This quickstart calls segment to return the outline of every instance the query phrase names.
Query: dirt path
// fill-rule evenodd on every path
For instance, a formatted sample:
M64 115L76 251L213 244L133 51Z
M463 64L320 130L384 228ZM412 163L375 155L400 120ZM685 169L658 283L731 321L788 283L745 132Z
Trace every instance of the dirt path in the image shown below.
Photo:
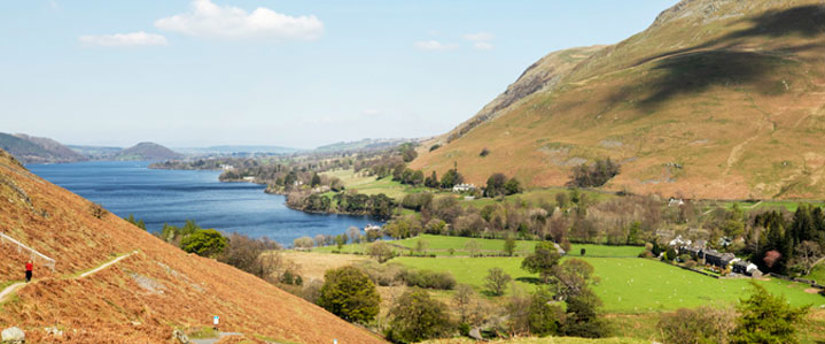
M225 337L232 336L243 336L243 334L242 333L234 332L220 332L218 337L216 338L193 339L190 340L190 343L195 344L213 344L217 342L221 339Z
M87 277L108 267L124 259L137 253L139 251L134 251L130 253L116 258L101 265L97 267L92 270L85 272L74 278L79 279ZM0 303L4 302L6 298L14 292L26 285L27 283L23 282L19 282L11 285L0 291ZM33 281L29 283L36 283L36 281Z
M108 262L103 264L96 268L92 270L83 273L77 278L84 278L102 270L116 263L137 253L139 251L134 251L130 253L116 258Z

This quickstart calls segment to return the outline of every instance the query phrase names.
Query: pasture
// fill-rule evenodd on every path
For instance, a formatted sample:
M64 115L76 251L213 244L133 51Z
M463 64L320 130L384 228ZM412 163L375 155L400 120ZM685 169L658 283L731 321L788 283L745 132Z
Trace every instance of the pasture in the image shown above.
M750 294L749 279L716 279L653 260L636 258L603 258L583 257L582 259L593 265L599 281L594 287L594 291L598 294L604 303L604 310L609 313L621 313L630 314L667 311L685 307L692 308L704 305L712 305L721 306L734 303ZM478 291L483 290L484 278L491 267L500 267L515 279L518 286L533 289L536 275L530 274L520 268L521 258L514 257L454 258L399 257L392 261L415 268L451 272L459 283L464 283L474 286ZM816 307L825 307L825 297L806 292L806 285L774 279L757 282L774 294L784 295L792 305L812 305Z

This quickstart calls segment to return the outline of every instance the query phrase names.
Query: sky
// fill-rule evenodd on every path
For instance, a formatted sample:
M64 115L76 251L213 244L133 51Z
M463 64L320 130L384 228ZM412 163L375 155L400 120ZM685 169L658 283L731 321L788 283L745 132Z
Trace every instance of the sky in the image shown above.
M132 1L29 0L0 2L0 131L49 137L68 144L128 146L146 140L174 147L222 145L275 145L304 148L365 138L399 138L428 137L446 132L473 115L514 81L528 66L549 52L570 47L616 43L648 27L660 12L678 2L674 0L562 0L443 1L421 0L190 0Z

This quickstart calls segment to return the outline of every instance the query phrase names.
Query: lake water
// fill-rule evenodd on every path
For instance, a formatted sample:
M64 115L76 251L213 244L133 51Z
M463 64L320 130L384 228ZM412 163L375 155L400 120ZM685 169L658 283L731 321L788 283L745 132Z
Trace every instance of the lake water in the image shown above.
M222 183L218 181L219 171L184 171L147 169L149 162L84 162L65 164L27 165L29 170L47 180L101 205L121 218L132 214L139 219L143 219L150 231L159 231L164 223L181 225L188 219L195 220L201 227L217 229L226 232L236 232L255 237L266 237L288 246L296 238L303 236L313 237L318 234L335 235L343 233L351 226L362 228L368 224L378 222L359 216L309 214L287 208L284 196L264 194L264 186L247 183Z

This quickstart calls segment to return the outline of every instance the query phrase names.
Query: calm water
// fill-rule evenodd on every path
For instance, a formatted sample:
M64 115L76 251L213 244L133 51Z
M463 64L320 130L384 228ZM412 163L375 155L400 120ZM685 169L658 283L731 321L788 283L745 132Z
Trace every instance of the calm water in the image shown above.
M112 212L122 217L132 214L145 221L149 230L158 232L164 223L181 225L188 219L193 219L202 227L246 234L252 237L266 237L289 246L295 238L320 234L342 234L351 226L362 228L367 224L377 222L365 217L338 215L315 215L289 209L285 205L285 196L264 194L264 186L246 183L220 183L218 179L219 171L176 171L147 169L148 162L85 162L66 164L36 165L27 166L32 172L83 197L99 203Z

